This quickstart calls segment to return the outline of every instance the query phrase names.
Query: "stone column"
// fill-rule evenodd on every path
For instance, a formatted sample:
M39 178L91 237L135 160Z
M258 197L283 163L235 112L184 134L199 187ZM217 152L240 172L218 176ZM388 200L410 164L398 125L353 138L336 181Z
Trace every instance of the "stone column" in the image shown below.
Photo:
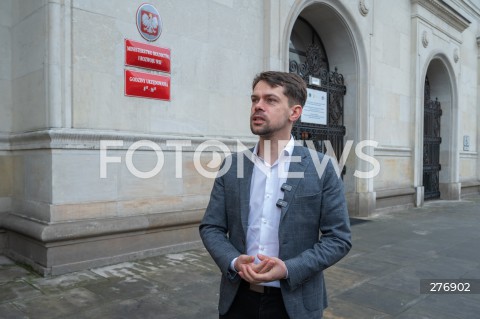
M71 127L71 66L71 0L52 0L48 2L47 43L47 65L46 69L47 79L47 97L48 123L48 128Z
M424 32L422 35L419 25L419 19L416 17L412 17L411 26L412 26L411 39L411 72L412 76L411 87L411 102L414 109L414 118L415 128L413 148L413 165L414 169L413 184L415 191L415 206L418 207L423 206L424 202L423 171L423 93L423 84L420 57L420 50L427 47L429 42L428 33ZM419 10L418 5L415 4L412 10L412 12Z

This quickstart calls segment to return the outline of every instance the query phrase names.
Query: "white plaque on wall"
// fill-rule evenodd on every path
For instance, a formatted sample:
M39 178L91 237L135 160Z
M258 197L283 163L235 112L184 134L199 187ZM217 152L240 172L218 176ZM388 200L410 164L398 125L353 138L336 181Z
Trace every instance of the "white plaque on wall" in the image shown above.
M470 149L470 139L469 135L464 135L463 138L463 151L469 151Z
M327 93L323 91L307 88L307 98L302 114L301 118L301 122L307 123L320 124L327 125Z

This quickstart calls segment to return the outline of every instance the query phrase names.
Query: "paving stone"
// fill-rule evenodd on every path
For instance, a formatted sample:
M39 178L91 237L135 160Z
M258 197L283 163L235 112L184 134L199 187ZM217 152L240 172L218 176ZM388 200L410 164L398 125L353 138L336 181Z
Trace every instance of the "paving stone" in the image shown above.
M475 264L467 261L457 260L449 258L435 258L424 262L420 262L416 264L403 267L392 272L386 275L380 276L368 282L372 284L412 294L420 294L420 279L458 279L469 270L474 269ZM456 265L452 269L452 265Z
M429 310L412 308L407 310L403 313L397 316L395 316L395 319L463 319L461 318L456 316L452 317L451 315L447 315L442 312L442 311L435 309L427 309Z
M440 253L440 255L458 259L467 260L477 263L479 262L478 253L479 249L478 245L478 241L467 241L469 242L464 242L457 245L453 246L446 250Z
M323 319L383 319L393 319L394 317L388 314L353 303L344 301L336 298L332 298L329 302L329 305L324 311Z
M466 241L474 241L474 239L478 239L478 232L476 231L477 227L467 226L466 227L467 223L478 223L478 218L477 221L464 221L463 226L459 225L453 227L451 223L448 227L444 227L440 229L437 229L428 234L425 235L425 239L427 239L433 242L437 242L446 245L447 247L451 247L455 245L458 245ZM463 219L465 216L459 213L457 216L458 219ZM459 231L460 228L463 231Z
M86 310L69 317L68 318L74 319L86 318L84 319L97 318L133 319L154 319L161 318L170 319L179 318L183 316L189 315L193 316L194 311L194 307L186 307L180 308L178 307L170 301L167 295L158 295L154 294L143 298L123 300L118 302L110 303L104 306Z
M13 261L9 258L5 256L1 255L0 256L0 266L4 266L6 265L8 266L15 265L15 262Z
M0 267L0 284L13 281L20 278L30 277L30 276L39 278L38 277L38 276L31 274L30 272L23 268L18 266L2 266L4 267Z
M326 283L326 287L328 296L332 297L344 292L357 286L363 283L372 278L371 276L367 275L347 269L345 269L338 267L329 267L324 273Z
M392 272L398 268L398 264L392 263L388 261L380 261L369 258L363 255L358 255L358 256L350 258L338 264L337 263L338 268L343 269L348 269L360 273L371 276L380 276Z
M414 295L420 295L420 278L416 274L414 269L410 267L405 267L407 268L402 268L391 273L372 280L369 283L382 287L389 288L393 290L411 294Z
M373 232L370 234L362 236L356 241L352 241L354 248L369 252L376 251L383 247L387 248L409 238L407 234L395 232L393 229L392 232L384 232L386 231L378 232ZM386 227L379 223L377 226L380 227ZM357 231L354 227L351 232L355 232Z
M142 274L149 271L145 266L137 262L126 262L102 267L91 269L91 272L99 276L106 278L110 278L117 277L121 278L123 277L138 278L142 278ZM149 269L154 271L157 269L153 268L154 269Z
M189 270L187 267L173 267L166 269L162 269L155 272L149 273L148 276L150 279L168 286L173 289L176 288L180 289L181 288L196 283L216 281L220 278L221 274L220 271L215 269L206 271L201 269L196 269L191 266Z
M402 292L370 284L364 284L345 292L337 296L337 298L343 300L343 301L365 306L390 315L397 315L413 305L421 298L417 295Z
M416 250L432 256L438 255L438 253L442 251L447 249L453 245L451 242L450 244L446 238L442 241L433 241L424 237L428 235L428 230L421 230L417 229L414 231L419 232L424 232L423 235L396 243L395 244L396 247L399 248L415 249Z
M107 279L103 278L94 273L90 271L81 271L79 272L52 277L46 277L48 278L41 277L30 280L29 279L29 283L44 293L52 294L57 293L76 287L87 285L90 283L97 283Z
M151 280L149 281L144 279L127 277L129 278L112 278L108 280L97 283L95 283L84 286L87 289L102 297L105 301L120 300L125 300L140 297L146 295L169 290L169 287Z
M77 312L87 308L102 305L102 299L90 291L83 288L74 288L74 289L62 292L61 294L45 295L36 298L32 298L25 301L21 300L16 300L15 305L24 313L29 317L38 319L63 318L68 315L76 314Z
M26 315L16 308L13 304L7 303L0 305L0 318L5 319L29 319Z
M41 292L33 287L27 283L22 281L16 281L14 282L8 282L0 285L0 304L9 301L20 300L24 300L35 297L40 296Z
M166 318L173 318L174 313L170 313L170 309L160 302L156 301L151 302L142 299L138 300L124 300L114 304L110 304L106 307L92 311L86 312L85 315L79 318L116 318L120 319L139 318L152 319L161 317Z
M451 295L446 294L442 295L428 295L428 297L419 302L403 314L404 316L416 314L426 316L433 319L471 319L479 317L480 309L480 295ZM400 316L399 318L403 319L410 318Z
M462 279L480 279L480 266L476 268L475 268L461 276Z
M469 260L463 260L455 258L445 257L439 256L439 257L430 259L416 265L415 266L416 271L421 279L436 278L453 279L460 278L466 273L474 269L477 263Z
M410 265L418 262L432 257L428 255L423 255L419 252L414 252L407 249L394 248L393 245L388 247L384 247L366 255L365 258L375 261L384 262L390 262L388 263L404 266Z
M184 304L187 308L189 303L196 305L201 308L205 306L209 307L212 309L216 309L217 307L219 297L220 277L215 281L209 282L204 282L192 283L189 285L184 286L180 289L173 289L171 292L172 297L171 298L177 304Z

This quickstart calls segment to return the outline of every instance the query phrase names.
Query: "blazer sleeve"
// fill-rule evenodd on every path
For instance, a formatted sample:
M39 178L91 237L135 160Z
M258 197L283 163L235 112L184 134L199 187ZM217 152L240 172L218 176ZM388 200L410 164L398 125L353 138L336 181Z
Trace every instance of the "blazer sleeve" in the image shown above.
M231 242L228 235L229 229L226 200L225 181L225 176L218 176L215 180L211 193L210 200L203 218L199 227L200 235L204 245L223 274L225 274L230 280L235 278L236 272L230 270L230 265L233 259L239 256L240 253Z
M349 219L343 187L343 183L337 175L331 161L327 166L323 176L321 207L317 208L320 210L320 230L322 234L319 240L314 244L312 248L306 250L294 257L285 261L288 271L289 276L287 282L292 290L297 288L315 275L334 264L346 255L351 248L351 236Z

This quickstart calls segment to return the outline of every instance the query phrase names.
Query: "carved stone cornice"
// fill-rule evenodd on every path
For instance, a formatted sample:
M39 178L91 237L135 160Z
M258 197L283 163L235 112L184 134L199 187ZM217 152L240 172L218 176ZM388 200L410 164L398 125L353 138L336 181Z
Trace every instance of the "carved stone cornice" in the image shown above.
M460 13L449 5L443 0L411 0L412 3L416 3L420 5L444 21L458 31L462 32L470 25L471 21L470 21Z
M50 129L40 131L21 133L15 133L8 135L0 135L0 150L12 151L19 150L50 149L73 149L96 150L100 149L100 141L107 140L121 141L124 143L120 146L108 146L109 149L127 150L134 143L141 140L146 140L151 141L159 145L164 150L176 150L175 145L167 145L167 142L176 141L182 145L187 142L191 146L183 146L182 151L194 151L201 144L207 141L213 141L208 145L213 145L217 142L223 143L232 151L236 151L237 141L241 142L245 146L250 147L255 144L256 139L246 137L232 138L200 136L170 135L162 135L128 132L75 129Z

